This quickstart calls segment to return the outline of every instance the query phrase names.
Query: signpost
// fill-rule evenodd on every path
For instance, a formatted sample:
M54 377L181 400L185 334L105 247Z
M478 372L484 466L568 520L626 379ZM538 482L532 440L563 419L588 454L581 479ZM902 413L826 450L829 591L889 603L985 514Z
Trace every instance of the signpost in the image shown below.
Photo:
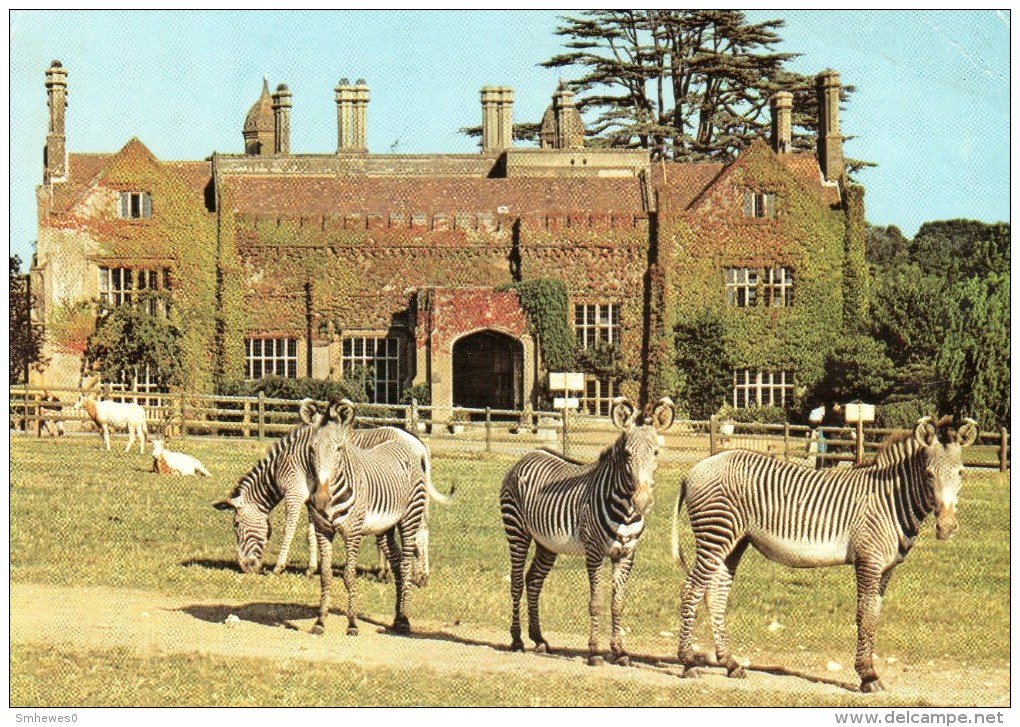
M863 460L863 424L873 422L875 418L875 406L871 404L865 404L859 401L846 404L845 411L845 421L848 423L856 423L856 437L855 460L856 464L861 464Z
M573 409L577 409L579 405L579 400L577 396L570 396L572 392L582 392L584 388L584 373L570 372L549 372L549 386L550 392L563 394L554 398L553 407L562 411L563 440L562 444L563 454L568 456L569 412Z

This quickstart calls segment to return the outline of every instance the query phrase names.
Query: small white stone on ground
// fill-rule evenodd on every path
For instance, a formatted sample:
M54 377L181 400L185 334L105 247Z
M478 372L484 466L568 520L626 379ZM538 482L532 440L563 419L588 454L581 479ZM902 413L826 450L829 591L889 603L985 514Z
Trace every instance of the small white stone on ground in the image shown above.
M826 665L828 670L834 672L841 671L843 667L838 661L829 660Z
M675 635L670 631L661 631L660 630L659 635L665 637L671 637Z
M786 627L782 624L777 621L778 620L773 620L768 626L767 628L770 633L774 633Z
M897 663L898 661L897 657L892 656L890 656L886 658L886 662L888 665L892 665Z
M237 625L235 624L240 623L240 619L234 614L229 614L224 621L225 625L230 626Z

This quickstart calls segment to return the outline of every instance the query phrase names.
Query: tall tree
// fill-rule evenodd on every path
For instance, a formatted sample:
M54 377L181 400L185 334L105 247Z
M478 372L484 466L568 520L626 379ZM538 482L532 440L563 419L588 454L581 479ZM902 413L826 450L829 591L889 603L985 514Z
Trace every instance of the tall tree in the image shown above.
M43 327L31 320L31 300L29 275L20 273L22 262L18 255L10 256L10 284L9 333L10 351L9 370L11 383L24 383L27 379L30 367L34 364L42 364Z
M799 54L775 51L783 20L750 23L741 11L727 10L585 10L580 17L565 17L556 34L569 38L564 44L569 50L540 64L547 67L578 67L584 74L570 85L579 95L578 106L598 113L589 132L607 145L645 148L677 160L731 159L754 139L763 136L770 121L769 98L780 89L794 93L794 126L804 131L795 134L794 144L806 148L814 142L806 134L815 130L813 79L785 69L784 64Z
M946 384L941 392L940 403L943 411L975 417L984 428L1010 425L1010 278L1008 273L996 273L984 278L974 277L957 287L958 294L950 305L944 341L935 362L936 374Z

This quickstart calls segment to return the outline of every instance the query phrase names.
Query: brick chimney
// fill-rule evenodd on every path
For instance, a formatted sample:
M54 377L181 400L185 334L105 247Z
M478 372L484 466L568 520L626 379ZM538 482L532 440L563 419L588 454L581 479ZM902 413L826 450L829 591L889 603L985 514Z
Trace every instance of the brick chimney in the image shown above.
M838 72L830 69L819 74L816 79L819 118L818 123L817 154L824 181L834 182L841 178L844 172L844 162L842 146L842 139L839 129L840 77Z
M44 153L44 183L64 179L67 173L65 126L65 111L67 104L67 73L59 60L54 60L46 73L46 84L49 112L49 122Z
M287 85L280 83L272 97L273 101L272 107L274 115L274 154L287 156L290 152L289 147L290 125L290 110L292 106L292 95Z
M773 150L777 153L788 153L792 151L792 111L793 95L788 92L777 92L771 99L772 116L771 121L771 139Z
M513 131L512 118L512 107L514 96L513 88L506 86L486 86L481 89L482 119L482 153L499 151L511 148Z
M367 153L367 105L369 101L369 89L364 79L358 79L354 85L350 84L347 78L342 78L335 89L338 117L338 141L337 152L358 152Z

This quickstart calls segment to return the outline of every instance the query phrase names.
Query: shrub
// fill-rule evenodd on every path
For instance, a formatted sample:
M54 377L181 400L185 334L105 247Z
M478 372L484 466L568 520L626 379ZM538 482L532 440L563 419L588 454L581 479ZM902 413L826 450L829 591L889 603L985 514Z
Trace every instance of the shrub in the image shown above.
M740 423L781 424L787 422L787 412L780 407L770 406L760 406L737 408L729 406L724 406L719 411L718 417Z

